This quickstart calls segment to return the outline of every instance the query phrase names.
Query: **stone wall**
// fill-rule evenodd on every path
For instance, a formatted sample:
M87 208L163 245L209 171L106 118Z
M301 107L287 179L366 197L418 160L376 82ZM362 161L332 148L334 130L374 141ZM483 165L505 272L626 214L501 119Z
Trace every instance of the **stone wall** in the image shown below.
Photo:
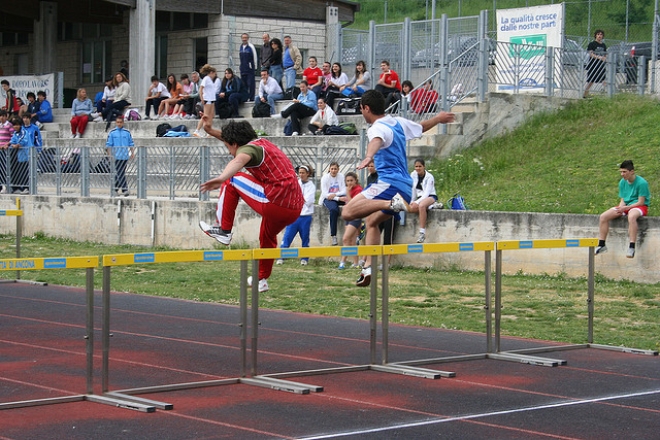
M164 245L180 249L211 249L217 244L198 229L200 219L210 223L215 217L215 202L62 197L30 196L22 199L21 204L24 214L24 235L28 236L39 232L52 236L84 241L146 245ZM427 228L427 243L547 239L596 238L598 231L598 215L587 215L438 210L430 212ZM613 222L608 241L609 252L596 258L596 270L608 278L627 279L643 282L660 282L660 275L656 263L660 253L660 218L645 218L641 222L635 259L624 258L627 245L627 225L624 219ZM562 249L519 250L503 252L503 270L506 274L519 272L539 274L565 273L571 276L586 276L588 257L588 248ZM392 263L439 269L457 267L473 270L484 270L484 254L479 252L459 252L461 253L395 256ZM238 246L258 247L258 236L260 217L241 202L236 217L233 245ZM311 246L326 246L330 244L328 217L325 208L317 207L312 225ZM396 243L415 243L418 229L417 216L408 214L405 224L398 228ZM0 224L0 233L13 234L15 230L13 218L5 218ZM12 198L1 196L0 208L9 209L14 206ZM297 238L292 246L300 246Z

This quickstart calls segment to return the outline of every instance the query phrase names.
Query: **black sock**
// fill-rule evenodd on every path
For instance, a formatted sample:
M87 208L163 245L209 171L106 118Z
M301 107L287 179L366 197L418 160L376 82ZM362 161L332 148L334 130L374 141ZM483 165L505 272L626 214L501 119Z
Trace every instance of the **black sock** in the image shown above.
M232 233L231 232L231 230L228 230L222 229L222 232L226 234Z
M635 248L635 244L636 243L632 242L629 244L629 248L633 248L633 249Z
M600 247L605 246L605 240L599 240L598 245Z

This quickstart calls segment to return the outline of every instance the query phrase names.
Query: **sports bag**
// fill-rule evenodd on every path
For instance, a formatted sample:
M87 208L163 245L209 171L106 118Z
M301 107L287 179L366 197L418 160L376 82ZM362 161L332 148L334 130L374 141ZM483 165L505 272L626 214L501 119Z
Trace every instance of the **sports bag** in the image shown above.
M218 104L217 109L217 115L219 119L227 119L231 117L233 112L233 109L230 103L226 102L222 102Z
M360 115L361 111L360 106L361 98L347 98L338 100L336 115Z
M270 106L268 103L264 102L258 102L260 103L256 104L252 111L252 116L253 118L257 118L270 117Z
M163 137L167 131L171 129L172 127L170 124L166 123L162 123L157 126L156 131L156 136L159 137Z
M453 210L466 210L468 209L465 203L465 202L464 198L457 193L453 197L448 200L447 205Z

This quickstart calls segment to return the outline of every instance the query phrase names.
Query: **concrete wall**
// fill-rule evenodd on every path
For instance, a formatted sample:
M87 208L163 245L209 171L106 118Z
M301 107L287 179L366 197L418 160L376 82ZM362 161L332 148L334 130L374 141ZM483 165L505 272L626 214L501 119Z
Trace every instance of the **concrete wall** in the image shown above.
M126 243L144 245L164 245L182 249L212 248L217 244L198 229L199 220L212 221L215 214L215 202L62 197L28 196L20 200L24 214L24 236L40 232L50 236L104 243ZM598 216L592 215L550 214L439 210L430 212L427 228L427 242L464 242L561 238L597 238ZM623 219L613 222L608 243L609 252L596 258L596 270L609 278L628 279L643 282L660 282L660 274L656 262L660 256L660 218L646 218L641 221L636 257L632 259L625 258L627 243L627 225ZM573 249L521 250L503 252L503 269L505 273L516 273L555 274L564 272L571 276L586 276L588 253L587 248ZM452 254L430 254L394 257L393 263L441 269L453 266L473 270L484 270L484 254L475 252L463 252ZM258 232L261 218L241 202L236 217L233 245L258 247ZM329 245L329 228L327 210L317 207L312 225L311 246ZM406 224L400 227L397 234L397 243L415 243L418 229L417 216L409 214ZM15 230L13 218L5 218L0 223L0 233L13 234ZM9 209L15 207L13 198L3 195L0 199L0 209ZM152 225L152 208L156 214ZM297 238L292 246L300 246Z

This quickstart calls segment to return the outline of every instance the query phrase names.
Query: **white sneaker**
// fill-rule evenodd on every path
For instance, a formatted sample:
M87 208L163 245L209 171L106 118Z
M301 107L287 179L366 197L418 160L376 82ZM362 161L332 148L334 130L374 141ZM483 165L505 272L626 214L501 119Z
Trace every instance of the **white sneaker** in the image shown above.
M78 136L75 134L71 134L70 138L73 139L74 139Z
M391 210L395 212L399 212L404 211L409 212L409 205L401 195L397 193L391 200L390 209Z
M281 119L283 118L281 114L282 113L274 113L276 114L272 114L270 117L274 119Z
M418 238L417 243L424 243L425 239L425 234L424 232L420 232Z
M203 137L198 130L195 130L192 135L194 137Z
M93 119L93 122L103 122L103 120L101 116L97 116L97 117Z
M158 120L159 119L159 115L155 115L152 119L153 120Z
M607 252L608 250L606 246L607 245L602 245L604 246L600 246L596 247L595 251L595 255L603 254Z
M300 262L301 265L303 266L307 266L308 264L308 260L304 259L303 258Z
M356 286L362 287L366 287L370 285L371 277L371 267L365 267L367 268L363 268L357 281L356 282Z
M444 205L440 202L435 202L435 203L431 205L426 209L431 210L438 210L443 209Z
M202 231L207 235L215 239L222 244L227 245L231 244L232 233L227 233L223 231L219 226L213 226L209 225L203 221L199 221L199 225Z
M78 139L82 137L80 133L77 133L75 136L76 139Z
M184 116L183 119L188 120L192 118L192 116L187 114L187 115Z
M332 236L331 239L332 246L336 246L338 245L338 241L336 236Z
M635 248L633 248L629 247L627 250L626 257L629 258L634 258L635 252Z
M268 287L267 279L260 279L259 282L258 286L258 290L260 293L265 292L269 290L269 285ZM252 287L252 278L250 275L247 279L247 281L248 287Z
M292 131L292 136L299 136L299 133L295 131L293 133Z
M284 262L284 260L282 259L277 259L275 264L278 265L282 265Z

